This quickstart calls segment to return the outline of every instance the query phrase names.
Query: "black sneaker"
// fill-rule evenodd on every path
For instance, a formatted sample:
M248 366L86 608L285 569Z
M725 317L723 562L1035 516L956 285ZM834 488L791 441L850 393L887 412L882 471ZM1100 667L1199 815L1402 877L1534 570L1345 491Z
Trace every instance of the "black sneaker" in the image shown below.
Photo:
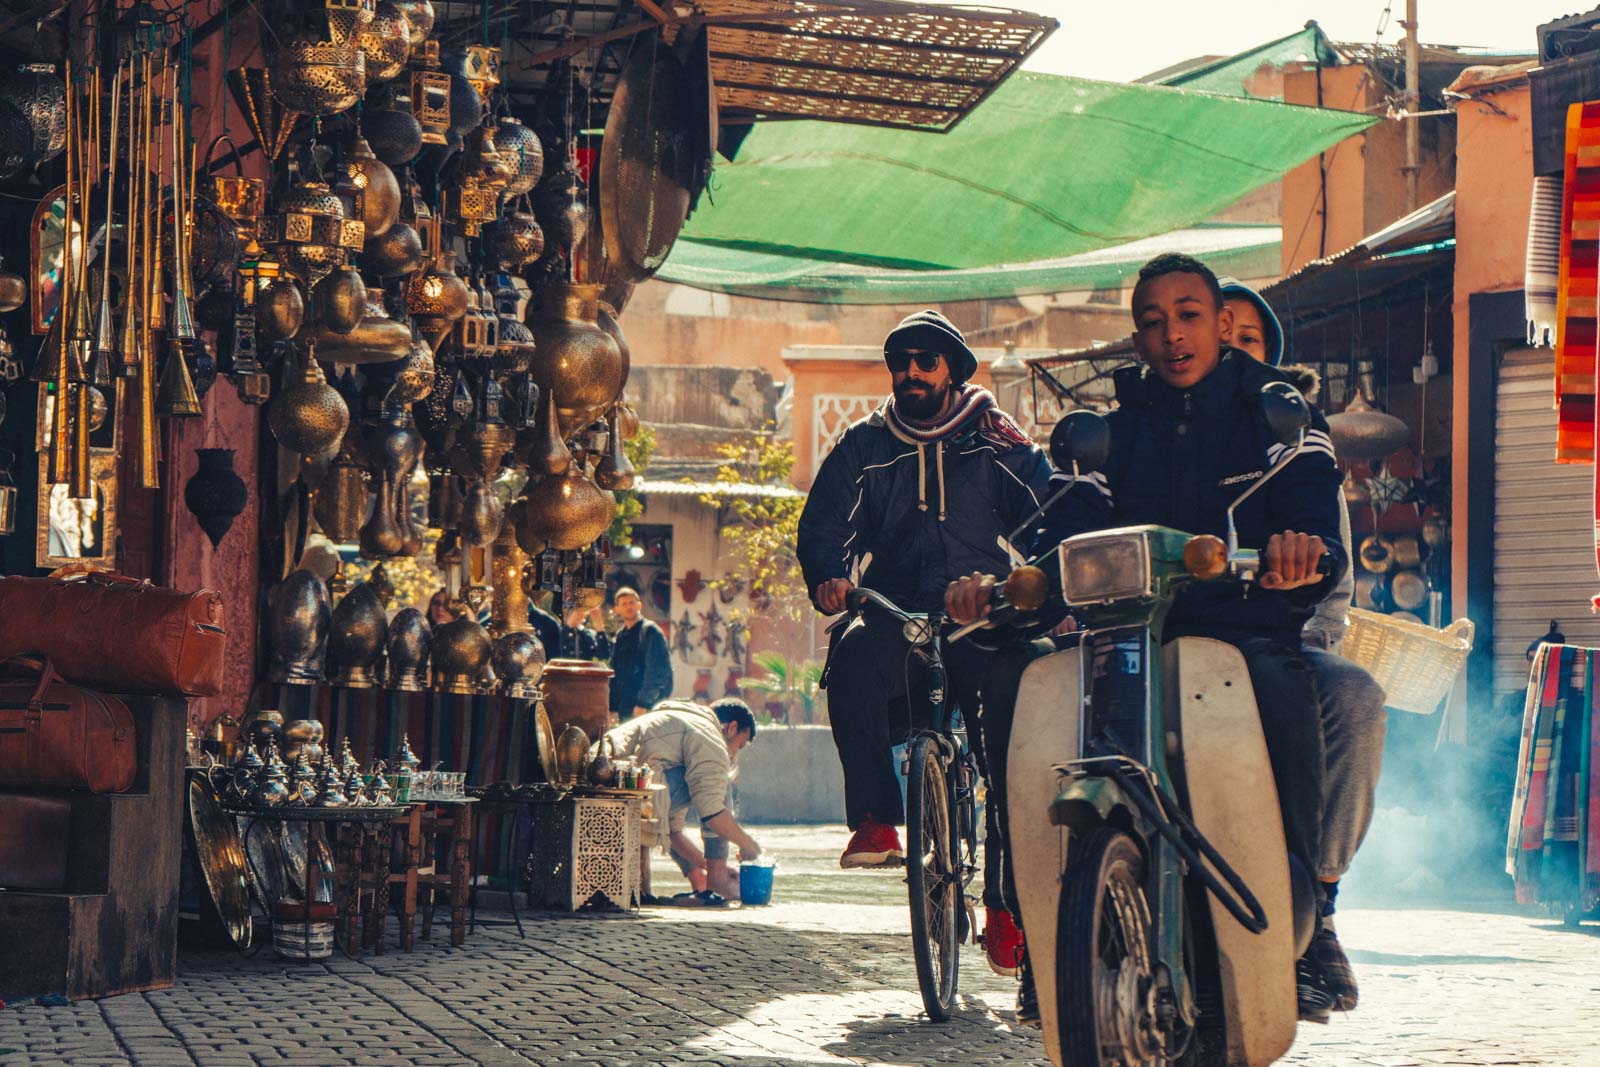
M1297 998L1299 1017L1300 1021L1324 1024L1328 1023L1334 1004L1334 999L1309 949L1307 955L1298 960L1296 966Z
M1016 1011L1016 1017L1019 1025L1037 1028L1041 1027L1040 1012L1036 986L1028 957L1024 951L1021 964L1021 974Z
M1332 1009L1339 1011L1351 1011L1358 1005L1359 993L1352 966L1337 937L1331 916L1324 916L1319 929L1306 954L1320 972L1325 989L1332 999Z

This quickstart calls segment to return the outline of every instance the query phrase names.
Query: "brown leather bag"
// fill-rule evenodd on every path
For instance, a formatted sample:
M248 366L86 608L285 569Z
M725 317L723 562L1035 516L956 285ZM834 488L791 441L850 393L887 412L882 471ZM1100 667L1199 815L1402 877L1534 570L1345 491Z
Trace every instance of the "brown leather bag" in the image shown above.
M123 792L133 785L137 770L137 749L134 718L128 706L113 696L65 684L49 662L23 659L16 663L32 669L34 677L0 678L0 787L67 789L85 788L94 793Z
M226 638L221 595L209 589L186 594L115 574L93 572L81 579L0 577L0 661L22 654L50 659L64 680L109 691L178 696L215 696L221 692Z

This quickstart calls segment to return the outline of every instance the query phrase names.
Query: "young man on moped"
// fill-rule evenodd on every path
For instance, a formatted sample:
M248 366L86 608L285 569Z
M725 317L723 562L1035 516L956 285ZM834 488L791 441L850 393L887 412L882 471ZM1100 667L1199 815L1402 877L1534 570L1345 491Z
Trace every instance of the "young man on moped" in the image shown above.
M1339 883L1370 827L1375 807L1375 793L1381 769L1387 721L1384 689L1361 667L1338 654L1355 586L1350 570L1318 606L1302 632L1302 649L1315 675L1324 734L1325 760L1323 837L1316 872L1325 896L1323 921L1308 955L1320 974L1337 1011L1353 1010L1359 998L1353 968L1335 936L1332 918ZM1270 306L1258 292L1233 279L1220 279L1223 298L1233 320L1231 337L1224 338L1235 348L1272 367L1281 367L1284 347L1282 327ZM1316 385L1315 374L1304 368L1283 368L1309 400ZM1342 537L1348 549L1351 543L1348 513L1341 491L1338 503Z
M1142 268L1133 296L1134 344L1145 366L1116 374L1118 408L1109 414L1112 453L1100 472L1078 476L1060 472L1050 491L1064 490L1046 512L1035 545L1040 551L1078 533L1139 524L1159 524L1195 534L1226 535L1228 506L1283 455L1285 447L1274 439L1257 410L1262 385L1287 379L1222 342L1232 324L1213 271L1188 256L1163 254ZM1325 421L1315 414L1302 452L1236 512L1240 545L1262 550L1263 572L1248 598L1236 587L1205 583L1183 590L1168 617L1163 641L1191 634L1236 644L1247 661L1276 782L1287 847L1308 872L1316 870L1322 834L1323 737L1311 671L1301 652L1300 628L1348 566L1335 501L1340 479ZM1038 647L993 662L983 694L985 746L990 753L1007 750L1020 672ZM987 616L994 576L975 572L948 587L945 608L959 623ZM1333 1002L1312 964L1303 960L1297 974L1303 1018L1325 1020ZM1018 1016L1032 1008L1031 974L1025 969ZM1003 766L991 790L1004 796ZM1007 875L1006 896L1015 905L1015 891ZM1326 553L1332 567L1319 569ZM1001 811L1002 836L1009 818Z
M1007 540L1041 504L1052 470L1045 454L998 405L990 392L970 382L979 364L957 327L931 309L907 317L885 338L884 357L893 392L874 413L849 427L821 464L798 525L797 554L815 605L826 616L844 611L846 594L857 585L879 592L910 612L938 609L949 581L974 569L1002 570L1025 548ZM829 698L829 716L844 774L850 840L840 861L843 868L885 866L905 858L897 828L904 822L903 801L890 750L907 735L907 696L919 682L920 661L909 662L902 629L874 612L833 633L824 680ZM996 968L1014 968L1019 936L998 895L999 874L986 878L986 945ZM950 686L961 707L972 713L986 659L978 649L957 645L947 659ZM968 731L980 764L986 763L978 729ZM999 838L991 819L988 835Z

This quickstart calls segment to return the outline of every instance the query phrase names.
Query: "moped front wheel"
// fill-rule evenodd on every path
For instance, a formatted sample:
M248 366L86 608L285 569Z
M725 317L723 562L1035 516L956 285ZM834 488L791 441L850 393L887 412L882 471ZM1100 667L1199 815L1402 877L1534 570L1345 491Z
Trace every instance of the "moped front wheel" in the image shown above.
M1144 860L1138 844L1125 832L1102 828L1089 834L1065 872L1060 899L1057 931L1056 976L1060 1062L1065 1067L1126 1067L1157 1062L1165 1051L1156 1011L1156 988L1153 973L1149 911L1143 892Z
M951 791L936 739L923 735L914 741L910 752L906 810L907 849L906 864L915 966L923 1002L931 1021L940 1022L949 1019L957 991L960 934L958 924L963 902L950 807Z

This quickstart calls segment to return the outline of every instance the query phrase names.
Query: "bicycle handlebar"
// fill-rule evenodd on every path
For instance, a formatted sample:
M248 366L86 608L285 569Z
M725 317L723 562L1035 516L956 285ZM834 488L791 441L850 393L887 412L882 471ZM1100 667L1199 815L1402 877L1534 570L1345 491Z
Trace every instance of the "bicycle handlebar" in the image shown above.
M847 610L853 613L859 613L868 603L892 616L902 623L912 621L913 616L899 607L886 597L874 590L856 587L846 592L845 601Z

